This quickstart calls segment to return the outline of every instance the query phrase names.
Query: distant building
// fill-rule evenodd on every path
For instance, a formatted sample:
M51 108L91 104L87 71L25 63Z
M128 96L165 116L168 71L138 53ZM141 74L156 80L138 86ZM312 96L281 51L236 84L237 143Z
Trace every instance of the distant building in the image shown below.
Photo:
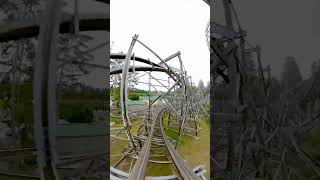
M152 102L156 100L156 99L158 100L154 103L157 104L162 104L166 102L163 100L163 97L157 98L160 96L150 96L150 101ZM149 96L140 96L139 99L141 101L143 101L147 103L149 102Z

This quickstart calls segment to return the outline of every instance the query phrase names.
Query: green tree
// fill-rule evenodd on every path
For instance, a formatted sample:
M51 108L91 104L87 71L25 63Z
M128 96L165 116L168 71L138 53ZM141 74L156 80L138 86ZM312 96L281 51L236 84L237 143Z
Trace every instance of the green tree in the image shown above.
M293 88L299 83L302 81L302 78L298 64L297 65L296 60L294 57L290 56L288 56L285 60L285 61L283 65L281 77L281 84L285 91L286 90Z

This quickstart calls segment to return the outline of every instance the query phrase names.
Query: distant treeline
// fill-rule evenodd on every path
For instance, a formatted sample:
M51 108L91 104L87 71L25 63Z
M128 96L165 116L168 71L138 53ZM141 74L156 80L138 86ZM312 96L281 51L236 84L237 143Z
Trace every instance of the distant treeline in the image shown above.
M98 110L109 110L109 100L108 89L98 89L82 85L81 86L69 87L62 87L57 91L57 95L58 117L68 122L77 123L89 123L93 121L93 111ZM33 106L32 102L33 98L33 82L27 81L19 85L18 92L16 96L16 100L17 102L15 106L16 111L15 116L16 125L19 125L23 123L28 132L32 132L33 126ZM12 85L8 83L2 83L0 86L0 110L7 113L7 118L10 122L12 109L10 101L11 97L11 91ZM32 141L30 134L24 137L30 137L26 142L29 143Z

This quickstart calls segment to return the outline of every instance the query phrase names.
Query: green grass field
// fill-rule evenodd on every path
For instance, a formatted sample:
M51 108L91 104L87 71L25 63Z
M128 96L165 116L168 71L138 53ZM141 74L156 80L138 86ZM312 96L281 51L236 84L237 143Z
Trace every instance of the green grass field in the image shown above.
M178 150L183 157L186 161L189 166L193 168L199 165L204 165L205 169L207 170L206 174L206 178L210 180L210 125L209 120L203 120L201 124L202 130L200 130L200 132L199 139L197 140L189 136L184 136L182 141L180 145L178 146Z
M204 165L205 169L207 170L206 174L206 178L210 180L210 129L209 122L208 118L202 121L201 126L202 130L200 130L199 138L200 139L196 140L192 137L186 135L182 137L180 145L178 146L178 150L181 155L186 161L189 166L193 168L199 165ZM172 166L167 164L163 164L149 163L147 169L146 175L149 176L171 175L174 174ZM123 141L119 141L111 144L110 150L111 154L120 154L127 144L127 142ZM174 130L168 128L168 122L166 116L163 121L165 130L169 138L176 140L179 134ZM127 172L129 171L131 160L127 159L123 162L128 164L123 167L119 168ZM111 166L119 160L119 157L110 158ZM132 132L136 132L139 128L138 124L132 127ZM112 127L122 126L122 122L118 122ZM156 160L166 160L166 157L160 157ZM126 137L125 133L122 137Z

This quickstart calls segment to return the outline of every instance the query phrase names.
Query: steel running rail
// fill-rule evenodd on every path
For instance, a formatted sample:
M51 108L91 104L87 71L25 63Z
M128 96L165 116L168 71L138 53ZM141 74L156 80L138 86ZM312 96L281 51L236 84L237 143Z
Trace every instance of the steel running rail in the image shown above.
M133 168L133 169L128 178L128 180L140 180L144 179L144 177L147 165L151 147L151 142L154 131L155 125L159 117L159 115L156 120L152 123L151 130L147 141L144 145L139 155L138 159Z
M184 125L189 122L186 118L189 117L186 113L190 114L190 110L186 108L190 106L191 102L183 103L183 101L192 100L186 92L188 83L188 78L180 56L180 51L168 57L163 59L145 44L138 40L138 35L135 35L132 40L127 54L118 53L110 55L110 59L119 60L123 61L115 61L114 66L110 70L110 75L118 75L120 80L120 93L121 111L124 128L118 128L117 136L121 133L126 134L129 139L121 138L118 140L131 141L127 149L126 153L121 155L122 156L114 165L110 167L110 178L114 180L127 179L154 179L162 180L177 179L205 179L204 174L206 171L203 166L199 166L193 169L189 168L169 140L166 136L165 132L161 128L164 114L169 111L180 118L176 118L175 122L179 128L179 136L184 134L183 129L188 127ZM129 72L147 72L143 75L138 77L139 78L149 73L149 93L151 86L158 92L154 85L151 83L151 79L156 80L163 87L167 89L166 93L162 93L154 100L149 99L149 116L146 115L147 120L143 120L139 128L144 135L139 137L131 133L131 129L132 125L130 119L133 115L129 115L128 106ZM148 163L162 163L171 164L176 173L168 176L146 176ZM160 60L160 63L156 63L152 60L141 57L137 57L133 52L133 48L136 42L143 46ZM131 156L130 168L128 173L116 168L127 156ZM161 148L161 156L166 156L167 161L159 161L151 160L154 144L156 149ZM169 84L165 85L156 78L151 75L151 72L162 72L169 76L167 80L163 80ZM168 65L167 62L176 57L179 61L180 67L176 68ZM167 105L164 109L157 109L161 107L153 104L160 98L163 98ZM172 90L174 90L174 96L175 102L170 102L165 98ZM135 66L135 62L139 62L139 66ZM174 80L173 84L168 80ZM113 139L118 137L111 136ZM189 82L192 83L190 77Z
M161 135L164 141L166 148L168 151L173 164L176 168L176 169L183 178L183 179L188 180L201 180L185 162L169 141L169 139L167 138L164 130L162 121L164 113L168 110L167 109L166 107L161 110L157 116L156 120L152 123L151 130L148 137L148 140L144 145L139 155L138 160L135 164L130 174L129 175L128 180L143 180L145 175L146 168L148 161L151 146L151 142L155 127L158 122L160 125L160 129Z
M56 75L57 66L56 62L60 60L56 58L57 48L57 35L63 33L69 33L73 34L79 31L110 31L110 18L108 10L104 13L83 14L78 12L77 7L74 14L62 13L62 6L63 4L61 0L48 0L44 8L39 17L34 18L22 21L13 21L0 23L0 43L5 42L18 40L26 38L35 38L39 41L36 50L36 57L34 65L33 86L33 124L35 148L37 152L32 154L33 149L8 150L0 152L0 158L6 158L6 155L15 154L19 153L19 158L26 156L37 156L37 164L40 174L39 179L45 180L58 179L59 173L55 166L58 159L56 151L56 115L57 111L56 104ZM29 175L18 173L0 172L0 174L15 177L13 176L28 178L39 178ZM110 0L94 0L103 3L108 7L110 4ZM91 64L85 64L92 67L109 69L108 67ZM83 62L71 61L72 64L80 64ZM97 46L94 50L103 46Z
M169 141L167 137L166 136L163 126L162 118L161 119L160 124L160 128L162 136L164 140L166 147L169 152L171 158L176 168L179 172L183 179L188 180L202 180L191 170L193 169L189 168L182 158ZM165 111L163 111L161 115L161 117L163 117L163 115Z
M3 170L1 170L0 173L1 176L5 176L13 178L22 178L28 180L39 180L41 179L40 176L23 173L17 172L7 172L9 171L3 172Z

